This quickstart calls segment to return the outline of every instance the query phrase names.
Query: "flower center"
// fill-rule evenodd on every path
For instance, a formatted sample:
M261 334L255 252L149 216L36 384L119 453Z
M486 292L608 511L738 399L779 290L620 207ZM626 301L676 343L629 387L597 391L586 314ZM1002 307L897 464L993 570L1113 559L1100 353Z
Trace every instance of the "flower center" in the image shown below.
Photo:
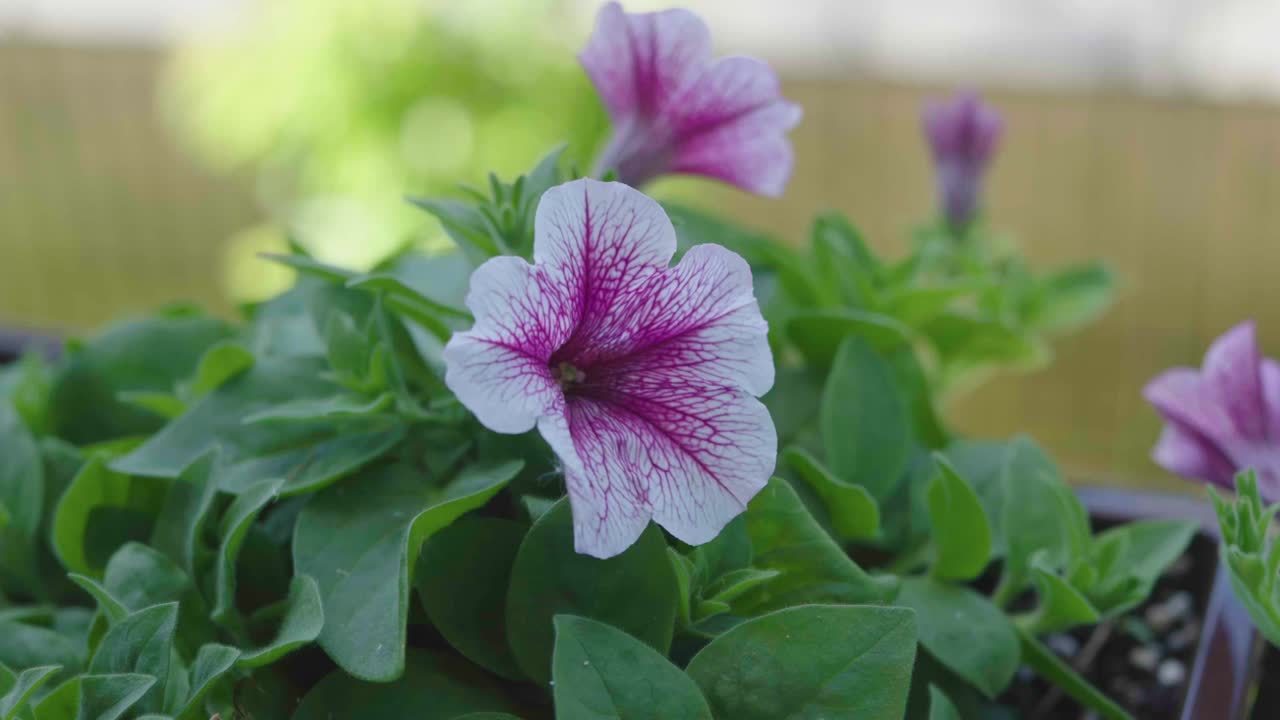
M586 377L585 373L568 362L562 361L557 364L552 364L551 369L552 375L559 383L563 390L567 390L574 385L579 384L585 381Z

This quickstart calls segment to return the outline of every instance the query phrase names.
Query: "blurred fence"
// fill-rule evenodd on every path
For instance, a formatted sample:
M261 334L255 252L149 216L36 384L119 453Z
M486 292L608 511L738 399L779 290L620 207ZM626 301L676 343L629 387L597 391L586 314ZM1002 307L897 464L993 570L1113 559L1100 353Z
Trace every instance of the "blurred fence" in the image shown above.
M1109 260L1125 280L1121 301L1098 326L1061 344L1055 367L1030 376L1000 378L951 409L960 427L975 434L1029 432L1047 444L1080 480L1158 485L1171 482L1145 459L1159 426L1138 395L1142 383L1165 366L1196 363L1207 341L1241 318L1254 317L1280 352L1280 156L1280 112L1267 107L1235 107L1095 94L1062 96L1027 93L993 93L990 98L1008 115L1009 135L992 177L990 214L995 226L1012 234L1035 262L1045 264L1099 257ZM154 90L163 59L157 51L41 47L0 44L0 323L76 330L173 300L190 299L226 311L221 289L222 251L229 234L257 220L249 178L210 178L184 157L155 114ZM921 98L930 91L861 80L791 80L786 93L805 107L805 119L796 133L797 169L786 198L772 202L717 189L704 194L742 220L801 243L815 210L845 210L879 248L902 248L911 226L931 209L931 179L916 120Z

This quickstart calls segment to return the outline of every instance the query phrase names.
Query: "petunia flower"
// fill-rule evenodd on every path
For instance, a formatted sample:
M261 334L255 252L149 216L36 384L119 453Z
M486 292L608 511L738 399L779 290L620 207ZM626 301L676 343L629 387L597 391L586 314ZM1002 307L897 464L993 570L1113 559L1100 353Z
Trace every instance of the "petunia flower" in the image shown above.
M600 10L594 32L579 58L603 101L613 124L612 137L597 163L596 175L615 170L618 180L637 187L662 174L681 173L712 177L768 197L781 195L793 169L793 150L785 134L801 120L801 108L781 98L778 78L768 65L754 58L735 56L712 60L710 33L702 19L687 10L675 9L652 13L626 13L613 1Z
M928 102L922 114L923 125L933 156L940 208L947 222L953 229L963 232L975 216L981 201L983 178L1003 131L1003 120L998 112L972 93L960 93L948 102Z
M696 245L672 268L677 239L668 217L656 202L624 184L582 179L545 192L536 211L533 265L517 257L492 258L474 271L466 303L477 320L471 330L454 335L444 350L447 385L482 424L499 433L524 433L536 426L562 464L574 519L576 550L601 558L619 554L636 540L651 518L681 540L695 545L712 539L766 483L775 465L777 438L769 413L756 398L769 390L775 374L765 324L753 294L749 266L740 256L718 245Z
M1164 372L1148 384L1143 393L1167 422L1152 457L1159 464L1174 473L1231 489L1235 472L1248 468L1256 469L1262 496L1280 501L1280 363L1260 356L1252 321L1240 323L1216 340L1206 353L1201 370L1177 368Z

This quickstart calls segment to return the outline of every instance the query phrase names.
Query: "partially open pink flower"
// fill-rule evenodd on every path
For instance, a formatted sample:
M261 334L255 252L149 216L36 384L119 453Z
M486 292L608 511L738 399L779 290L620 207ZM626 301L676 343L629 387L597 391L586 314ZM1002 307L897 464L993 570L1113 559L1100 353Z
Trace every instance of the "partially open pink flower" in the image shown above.
M626 14L616 2L600 9L595 30L579 58L601 97L614 125L610 142L597 164L597 174L613 169L619 180L636 187L664 173L685 173L712 177L762 195L781 195L793 167L793 151L785 134L800 121L801 108L781 98L777 77L768 65L754 58L736 56L712 60L710 33L704 22L688 10L676 9L653 13Z
M1253 322L1243 322L1230 330L1209 346L1200 371L1179 367L1162 373L1146 386L1143 396L1156 407L1167 423L1153 454L1154 460L1169 471L1231 489L1235 472L1251 467L1257 471L1259 488L1265 498L1280 500L1280 363L1259 355Z
M767 482L776 460L776 433L768 412L757 399L773 385L774 368L766 337L767 327L753 295L750 270L743 258L717 245L695 245L671 268L677 237L659 204L626 185L585 179L558 186L544 193L535 218L534 265L513 256L490 259L473 273L467 304L477 318L472 330L454 335L444 351L447 385L484 425L500 433L523 433L536 426L562 462L574 517L576 549L598 557L614 556L633 543L651 518L682 540L695 545L712 539Z
M922 114L924 129L933 156L940 208L949 226L963 232L979 209L984 176L1003 131L1003 120L997 110L984 103L975 93L959 93L947 102L933 101L927 104Z

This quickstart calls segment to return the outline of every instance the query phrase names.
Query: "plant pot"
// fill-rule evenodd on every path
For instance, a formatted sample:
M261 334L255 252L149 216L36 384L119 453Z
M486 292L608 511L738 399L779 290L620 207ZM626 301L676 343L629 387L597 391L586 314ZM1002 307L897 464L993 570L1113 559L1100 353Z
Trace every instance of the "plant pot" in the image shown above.
M1201 538L1214 543L1212 583L1205 601L1199 642L1185 686L1185 693L1178 716L1182 720L1247 720L1252 717L1270 717L1263 715L1251 715L1251 689L1259 674L1267 644L1254 629L1246 612L1234 598L1226 572L1219 564L1216 549L1218 538L1217 519L1210 504L1194 497L1164 493L1152 493L1111 488L1083 487L1076 491L1093 519L1104 522L1124 522L1136 520L1191 519L1200 523Z
M53 359L62 353L62 341L51 335L19 330L5 329L0 329L0 365L6 364L17 359L25 352L36 351L48 358Z

